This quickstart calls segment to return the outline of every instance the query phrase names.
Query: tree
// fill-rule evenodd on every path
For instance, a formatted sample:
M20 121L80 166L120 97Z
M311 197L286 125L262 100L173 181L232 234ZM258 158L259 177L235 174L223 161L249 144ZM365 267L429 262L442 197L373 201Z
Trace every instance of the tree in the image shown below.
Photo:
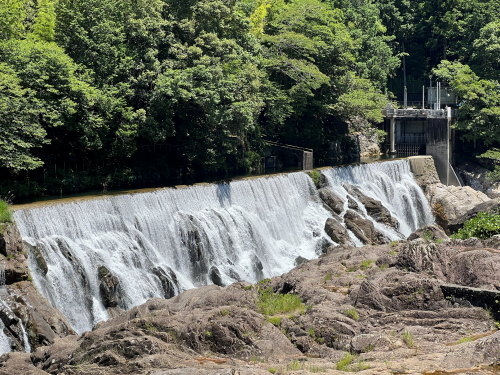
M459 98L461 104L460 107L459 117L454 127L463 132L463 139L474 141L482 139L487 146L500 141L500 85L497 81L493 81L481 79L473 72L469 66L456 62L443 61L434 72L439 78L449 83Z
M471 67L477 74L487 79L492 79L500 81L500 22L496 21L488 24L483 28L481 30L479 38L474 41L474 50L471 61Z
M32 35L38 38L47 42L51 42L54 41L56 19L55 8L54 0L39 0L38 6L38 10L33 27Z
M25 17L24 6L24 0L2 0L0 3L0 40L5 40L14 39L20 37L24 29L23 21Z
M32 154L32 149L40 146L49 142L45 139L46 133L38 121L39 115L39 111L36 100L32 91L21 87L21 80L16 76L15 72L4 63L0 63L0 166L16 171L34 169L41 166L43 164L41 160Z

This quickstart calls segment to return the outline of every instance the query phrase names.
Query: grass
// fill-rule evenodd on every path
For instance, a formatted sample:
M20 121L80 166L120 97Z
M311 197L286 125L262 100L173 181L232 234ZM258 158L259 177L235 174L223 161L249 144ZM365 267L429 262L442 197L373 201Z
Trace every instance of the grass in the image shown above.
M367 270L371 265L372 264L376 262L373 260L365 260L367 261L362 261L360 266L361 270Z
M392 241L390 244L391 247L395 247L398 243L398 241Z
M157 328L153 326L153 325L148 322L145 322L146 329L149 331L155 332L156 330L157 332Z
M285 366L278 368L272 367L267 370L272 374L286 375L291 371L305 370L314 373L326 372L326 368L314 365L310 365L300 361L296 360L290 362L285 368Z
M13 217L12 213L9 208L9 204L6 202L2 200L0 200L0 223L12 223L13 221Z
M332 272L330 271L325 275L324 280L325 284L328 281L332 280Z
M426 240L427 241L432 241L434 238L434 234L431 230L427 230L422 233L422 238Z
M357 372L365 370L371 368L365 364L364 361L358 360L356 360L358 356L350 353L346 353L344 357L336 364L336 370L347 372Z
M344 310L344 315L345 315L356 321L359 320L359 316L357 312L356 306L352 306L354 307Z
M380 270L383 271L389 267L387 264L383 264L380 266Z
M269 321L267 322L269 322L274 325L274 326L279 327L281 326L281 322L282 318L280 317L270 317L266 319Z
M414 346L414 341L413 336L411 332L405 330L402 334L402 339L405 344L410 348Z
M436 242L438 244L442 244L443 243L443 239L437 239Z
M457 345L468 342L472 342L473 340L473 338L471 337L464 337L459 340L459 341L454 344Z
M306 309L306 307L302 302L299 296L291 294L286 294L282 295L273 293L272 289L270 287L259 291L259 298L257 302L258 307L260 312L267 316L270 316L278 314L284 314L297 311L304 313Z

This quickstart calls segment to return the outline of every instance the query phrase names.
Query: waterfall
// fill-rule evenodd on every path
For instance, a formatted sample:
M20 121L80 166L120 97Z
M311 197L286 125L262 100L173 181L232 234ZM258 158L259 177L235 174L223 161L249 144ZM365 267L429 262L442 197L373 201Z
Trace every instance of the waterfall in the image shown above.
M41 206L17 210L14 217L28 249L29 264L34 283L40 292L67 317L73 328L79 333L91 329L97 322L108 319L112 306L128 309L155 297L167 298L187 289L213 283L224 285L243 280L253 282L287 272L294 267L297 256L309 259L316 258L331 241L324 231L325 222L331 215L323 206L313 182L307 174L300 172L221 184L207 184L184 188L169 188L138 194L79 200L71 203ZM403 233L433 220L427 217L428 203L423 213L406 213L405 208L417 209L425 203L406 162L397 161L349 168L332 169L326 172L332 189L347 194L342 187L343 182L358 186L367 194L381 201L404 224ZM119 285L110 288L116 292L113 298L104 299L101 276L107 274L108 280L119 281ZM45 259L46 266L41 267L38 261L40 256ZM103 301L115 298L113 305ZM402 235L392 233L390 238Z
M329 183L329 188L347 201L347 196L356 201L356 197L350 195L344 187L346 184L358 187L365 195L378 200L390 211L392 216L397 219L400 224L400 231L405 238L420 227L434 223L434 218L427 200L422 190L417 184L410 169L410 164L408 160L396 160L396 161L358 165L331 169L325 173ZM394 230L372 220L376 228L381 231L392 240L401 239ZM360 208L364 210L364 206L357 202Z

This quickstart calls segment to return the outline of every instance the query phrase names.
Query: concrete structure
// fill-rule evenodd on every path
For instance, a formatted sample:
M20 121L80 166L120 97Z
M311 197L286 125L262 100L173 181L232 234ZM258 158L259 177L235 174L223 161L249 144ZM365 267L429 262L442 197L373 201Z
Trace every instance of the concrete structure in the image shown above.
M443 184L448 185L461 186L452 166L454 162L453 153L455 141L455 130L450 127L459 112L448 107L443 109L396 109L389 105L386 109L382 111L385 118L383 128L388 134L386 145L386 150L391 154L395 154L399 156L429 155L433 156L440 179Z
M264 164L266 169L270 169L278 167L295 167L300 170L313 170L313 150L290 145L281 144L276 142L266 141Z

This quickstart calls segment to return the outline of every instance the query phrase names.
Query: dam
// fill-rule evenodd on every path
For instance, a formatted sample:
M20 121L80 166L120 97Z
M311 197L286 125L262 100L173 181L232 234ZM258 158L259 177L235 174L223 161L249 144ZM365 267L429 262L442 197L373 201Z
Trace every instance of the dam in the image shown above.
M255 282L284 273L296 266L297 259L316 259L329 245L337 245L324 231L325 221L333 216L319 197L317 186L307 173L297 172L216 184L204 184L191 187L159 189L143 193L77 200L68 203L24 206L16 210L15 219L25 243L33 282L42 295L66 316L75 331L81 333L122 310L130 309L154 297L169 298L185 290L213 283L223 286L239 281ZM371 222L387 242L403 239L415 230L434 221L428 202L413 177L408 159L324 169L325 187L343 200L344 208L339 217L341 221L353 201L357 202L359 216ZM352 185L367 196L381 202L399 223L398 230L371 219L358 197L350 193ZM361 247L361 242L352 231L348 231L353 243ZM112 297L103 292L103 278L108 282ZM38 260L42 255L47 267L41 267Z

